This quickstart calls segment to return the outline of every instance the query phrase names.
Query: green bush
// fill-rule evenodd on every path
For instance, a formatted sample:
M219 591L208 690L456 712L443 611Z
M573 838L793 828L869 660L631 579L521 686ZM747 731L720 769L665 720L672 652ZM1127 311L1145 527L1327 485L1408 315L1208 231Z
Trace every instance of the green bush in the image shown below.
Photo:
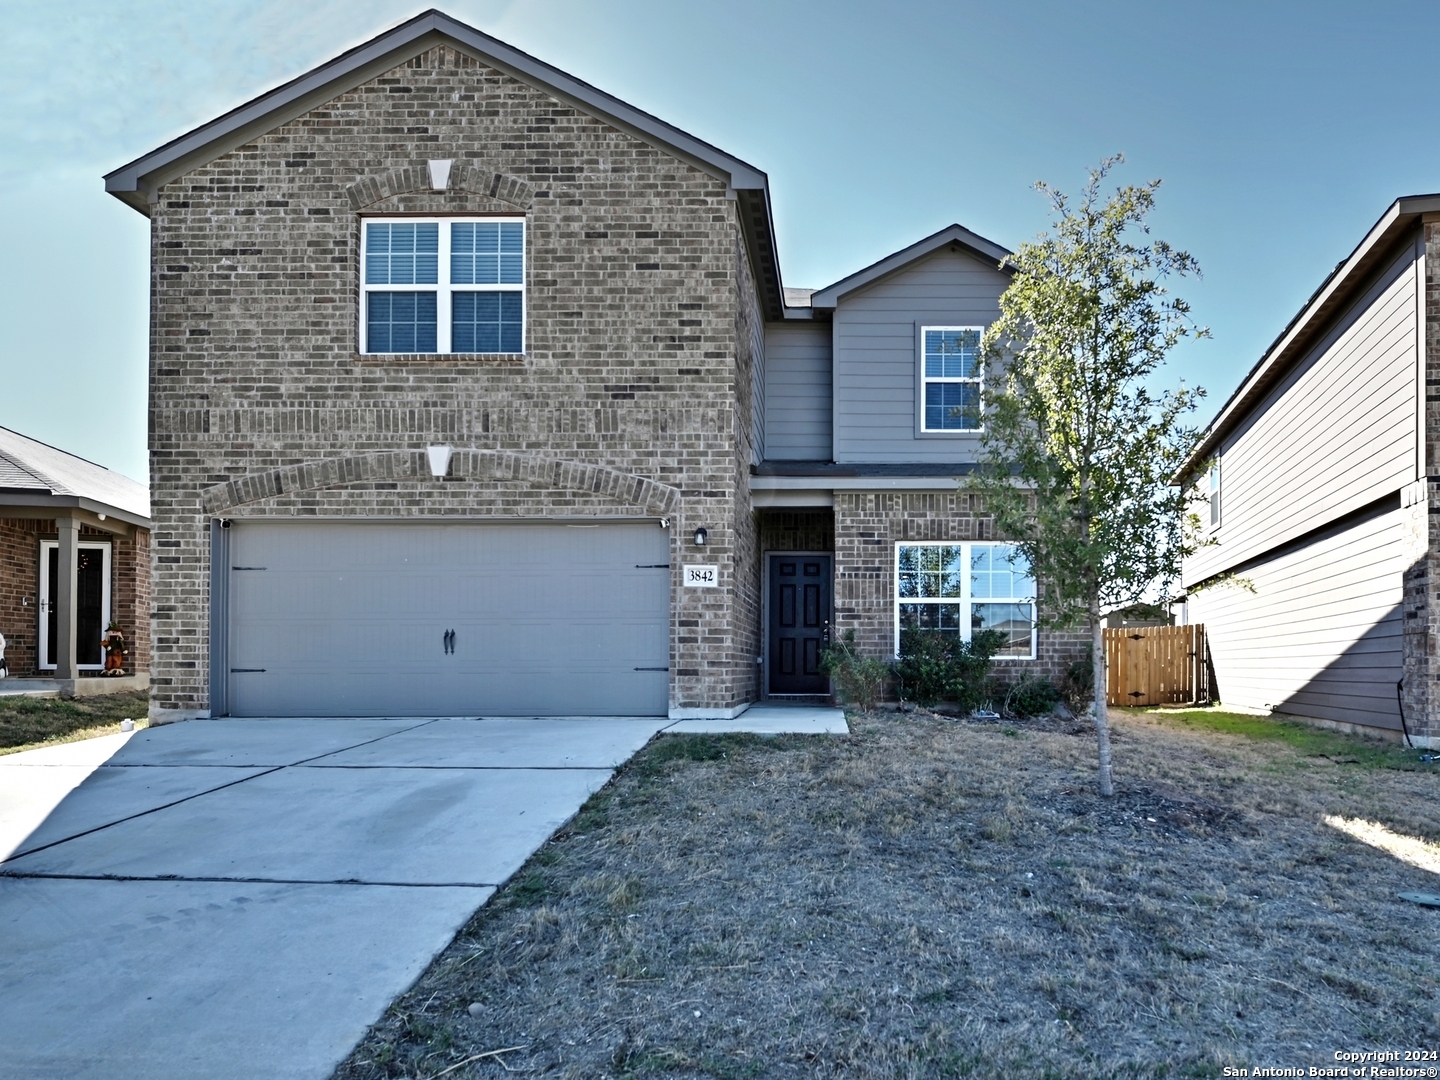
M879 658L860 654L855 645L855 631L851 628L841 638L827 644L821 656L821 667L834 681L837 693L842 702L853 704L867 711L873 709L882 696L891 669L889 663Z
M1049 714L1061 699L1060 691L1047 679L1033 674L1026 674L1018 681L1010 685L1004 699L1003 713L1018 718L1030 718Z
M895 669L902 698L928 708L941 701L955 702L963 712L974 711L986 698L986 680L993 657L1006 643L1006 635L989 629L975 634L970 642L963 642L958 635L936 630L907 628L902 630L900 654Z

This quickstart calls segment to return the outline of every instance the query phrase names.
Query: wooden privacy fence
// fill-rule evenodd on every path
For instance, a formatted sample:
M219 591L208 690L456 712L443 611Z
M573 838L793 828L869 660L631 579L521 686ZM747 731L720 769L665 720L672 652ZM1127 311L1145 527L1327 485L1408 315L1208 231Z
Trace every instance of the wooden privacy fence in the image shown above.
M1197 625L1107 628L1103 631L1107 669L1107 703L1113 706L1142 706L1209 701L1209 691L1204 626Z

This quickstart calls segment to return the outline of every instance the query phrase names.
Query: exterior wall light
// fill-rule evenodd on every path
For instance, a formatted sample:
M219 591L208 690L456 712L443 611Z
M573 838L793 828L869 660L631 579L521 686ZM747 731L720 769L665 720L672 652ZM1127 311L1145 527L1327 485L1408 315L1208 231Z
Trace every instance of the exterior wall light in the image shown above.
M426 450L431 475L437 478L444 478L448 472L453 449L450 445L429 445Z
M707 530L703 527L699 527L695 530L694 537L694 544L697 546L705 546L707 542L708 536Z

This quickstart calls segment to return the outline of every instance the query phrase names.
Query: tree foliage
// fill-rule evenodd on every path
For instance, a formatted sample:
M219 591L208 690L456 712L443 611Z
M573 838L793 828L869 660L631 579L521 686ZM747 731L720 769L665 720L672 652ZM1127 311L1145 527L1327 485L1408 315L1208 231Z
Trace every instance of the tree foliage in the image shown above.
M1146 221L1161 181L1118 188L1106 198L1100 187L1122 156L1115 156L1093 170L1077 201L1041 182L1036 188L1050 200L1054 226L1005 260L1015 274L1000 302L1001 316L983 339L986 395L981 464L966 486L981 495L998 531L1021 547L1041 585L1040 621L1049 628L1085 626L1091 631L1102 793L1112 794L1101 624L1102 611L1139 601L1157 582L1163 591L1178 577L1181 559L1196 546L1191 493L1169 482L1194 448L1199 432L1182 422L1204 394L1200 389L1154 392L1149 380L1182 338L1209 336L1191 317L1189 305L1164 287L1166 278L1200 274L1195 259L1160 240L1150 240Z

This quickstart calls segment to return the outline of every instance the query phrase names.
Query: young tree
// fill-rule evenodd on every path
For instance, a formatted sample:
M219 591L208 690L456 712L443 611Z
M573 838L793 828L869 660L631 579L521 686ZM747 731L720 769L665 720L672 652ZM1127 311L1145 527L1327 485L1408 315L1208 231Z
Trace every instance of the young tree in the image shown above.
M1113 795L1101 612L1139 600L1157 583L1163 591L1178 577L1181 559L1194 549L1193 495L1169 481L1197 443L1198 431L1181 423L1205 392L1197 388L1153 393L1147 382L1179 340L1209 335L1192 321L1187 302L1166 292L1165 278L1200 273L1193 257L1149 236L1146 222L1160 181L1119 188L1106 199L1100 185L1123 156L1116 155L1093 169L1077 203L1042 182L1036 188L1052 202L1054 231L1041 234L1005 260L1016 272L1000 303L1001 317L987 332L981 346L987 373L981 465L967 483L994 516L997 531L1011 538L1028 559L1043 592L1038 599L1041 625L1053 628L1087 627L1091 635L1101 794Z

